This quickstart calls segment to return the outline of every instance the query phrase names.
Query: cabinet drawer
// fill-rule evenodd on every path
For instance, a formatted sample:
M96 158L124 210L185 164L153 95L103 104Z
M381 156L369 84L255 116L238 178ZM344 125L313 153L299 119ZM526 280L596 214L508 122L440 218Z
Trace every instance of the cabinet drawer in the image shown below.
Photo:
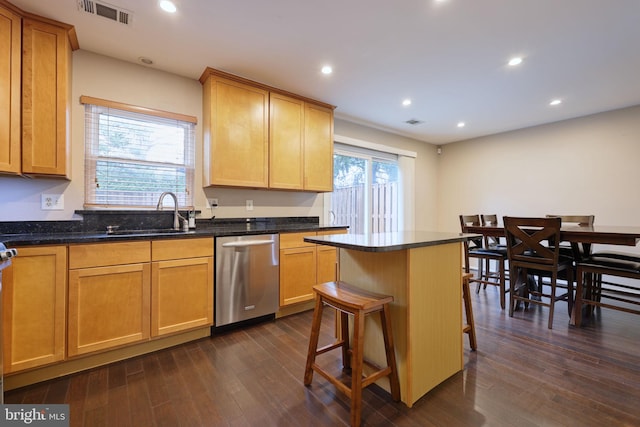
M105 243L69 245L69 269L106 266L150 262L151 256L151 246L149 241L134 241L130 242Z
M299 232L295 233L280 233L280 249L307 247L315 246L315 244L313 243L304 242L304 237L309 236L315 236L317 232Z
M213 256L214 250L213 238L193 238L195 239L159 240L151 242L152 258L153 261L158 261L189 258L208 257Z

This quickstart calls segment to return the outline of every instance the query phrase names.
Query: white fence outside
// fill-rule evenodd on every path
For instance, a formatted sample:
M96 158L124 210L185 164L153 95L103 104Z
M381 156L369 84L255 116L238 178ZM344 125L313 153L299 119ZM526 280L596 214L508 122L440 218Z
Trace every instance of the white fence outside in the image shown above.
M398 182L383 184L373 184L370 188L370 197L372 209L370 221L371 225L371 232L376 233L397 231L399 210L398 201ZM349 234L361 234L369 231L364 229L365 208L364 203L364 185L335 189L332 195L332 209L335 215L335 224L349 225Z

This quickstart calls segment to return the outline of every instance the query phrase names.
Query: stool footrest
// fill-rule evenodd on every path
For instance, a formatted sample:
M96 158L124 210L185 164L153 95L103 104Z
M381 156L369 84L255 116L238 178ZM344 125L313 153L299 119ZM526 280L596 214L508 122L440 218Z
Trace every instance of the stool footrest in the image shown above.
M315 363L312 365L312 369L323 377L330 382L351 399L352 393L351 388L346 385L320 367Z
M326 379L332 383L342 391L350 397L351 395L351 388L343 383L339 380L327 372L325 370L315 363L311 366L313 370L321 375ZM385 368L376 370L376 371L366 376L362 375L362 389L372 384L379 379L388 375L392 372L390 367ZM377 365L364 361L364 363L373 368L379 368Z
M335 343L327 345L316 350L316 355L319 355L338 348L342 347L345 343L344 340L339 340L341 341L336 341Z
M379 379L390 374L391 370L390 366L385 368L380 370L378 370L372 373L367 376L363 376L362 385L363 389Z

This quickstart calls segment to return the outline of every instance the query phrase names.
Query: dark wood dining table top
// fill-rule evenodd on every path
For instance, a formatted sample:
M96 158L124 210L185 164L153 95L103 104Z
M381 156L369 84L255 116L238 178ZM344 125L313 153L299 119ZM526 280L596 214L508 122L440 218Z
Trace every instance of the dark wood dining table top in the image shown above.
M640 226L617 226L599 225L585 226L569 225L561 227L561 240L568 242L586 244L604 244L634 246L640 243ZM473 233L491 236L501 237L505 235L504 227L500 225L493 226L465 226L464 233Z

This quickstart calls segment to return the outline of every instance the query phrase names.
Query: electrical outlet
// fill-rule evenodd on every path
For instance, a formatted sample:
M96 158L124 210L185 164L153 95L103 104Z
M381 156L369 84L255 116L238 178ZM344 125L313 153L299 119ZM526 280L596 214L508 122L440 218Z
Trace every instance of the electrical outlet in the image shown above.
M42 193L41 196L41 210L64 210L64 194L46 194Z
M248 211L252 211L253 209L253 200L246 200L246 210Z
M209 198L208 200L210 208L217 208L218 206L218 199L216 198Z

